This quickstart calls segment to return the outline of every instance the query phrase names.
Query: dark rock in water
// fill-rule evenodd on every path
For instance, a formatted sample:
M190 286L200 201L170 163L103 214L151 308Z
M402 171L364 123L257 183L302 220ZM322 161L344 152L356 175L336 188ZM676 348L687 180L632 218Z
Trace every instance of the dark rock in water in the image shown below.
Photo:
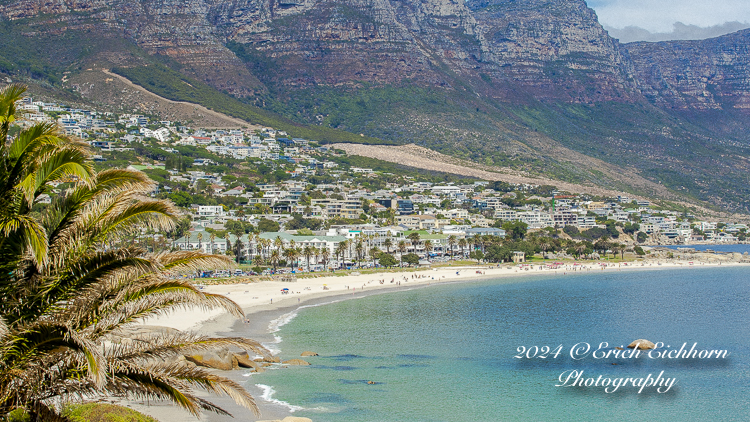
M638 339L629 344L627 347L631 349L636 348L640 350L647 350L654 349L656 345L652 342L648 340L642 339Z

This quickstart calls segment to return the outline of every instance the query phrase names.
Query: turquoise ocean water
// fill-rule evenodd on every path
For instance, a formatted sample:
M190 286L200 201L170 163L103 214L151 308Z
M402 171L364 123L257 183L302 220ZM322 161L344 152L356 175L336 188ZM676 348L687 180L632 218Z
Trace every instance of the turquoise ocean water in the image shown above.
M283 339L278 345L284 358L298 357L303 350L313 350L321 356L307 358L313 366L273 370L251 376L247 383L265 388L266 396L294 407L296 416L305 416L317 421L425 421L574 420L747 421L750 416L750 272L747 268L716 267L667 270L593 272L443 285L379 295L303 309L276 333ZM728 350L728 358L717 359L594 358L590 353L578 361L570 358L570 350L578 343L589 343L594 350L604 341L612 348L640 338L663 342L675 351L684 343L699 350ZM602 387L556 387L563 371L583 371L583 378L639 378L648 376L677 379L673 387L661 395L652 388L620 387L615 393L606 393ZM550 346L553 350L562 344L558 357L515 359L520 346L528 348Z

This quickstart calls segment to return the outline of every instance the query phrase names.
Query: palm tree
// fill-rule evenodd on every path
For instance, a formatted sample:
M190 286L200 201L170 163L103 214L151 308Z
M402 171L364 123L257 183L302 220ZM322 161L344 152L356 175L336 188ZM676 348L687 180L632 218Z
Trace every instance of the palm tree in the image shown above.
M582 242L580 242L576 244L574 248L576 252L577 256L577 258L581 258L580 257L586 249L586 245Z
M264 261L266 260L266 255L267 255L271 245L272 245L272 241L269 239L264 239L266 238L260 240L263 247Z
M330 256L330 252L328 248L329 247L323 246L320 251L320 255L323 261L324 268L328 267L327 266L328 260Z
M348 248L348 241L346 240L342 240L342 241L338 243L335 250L335 254L339 263L340 268L341 266L342 258L345 254Z
M307 264L307 270L310 271L310 258L316 253L316 249L309 245L305 246L302 253L305 258L306 258Z
M452 260L453 258L453 253L454 247L457 242L457 239L455 235L450 235L448 238L448 242L450 249L450 254Z
M271 252L269 259L273 267L274 271L275 272L276 272L278 264L281 259L281 255L278 249L276 249Z
M284 258L286 258L290 266L290 271L292 271L294 267L294 263L293 261L295 257L296 253L296 252L295 248L289 247L291 248L284 249L283 254L282 254Z
M238 237L234 246L234 251L237 265L238 264L242 263L244 245L240 237Z
M399 241L397 247L400 253L401 268L402 266L403 268L403 254L406 252L407 248L406 242L404 240L400 240L402 241Z
M202 242L203 236L202 232L200 232L197 234L198 244L198 249L202 251Z
M283 244L284 244L283 241L280 236L277 236L273 242L273 244L275 247L279 252L280 253L282 252Z
M294 252L294 254L293 258L295 262L295 268L298 268L299 266L299 260L302 255L303 255L303 251L301 247L300 246L296 246L298 247L293 248Z
M389 237L387 237L383 244L384 247L385 245L386 251L389 255L390 253L390 248L393 247L393 242L391 238Z
M373 268L375 268L375 261L382 252L381 251L377 246L373 246L369 251L370 256L373 262Z
M261 258L259 259L264 260L263 253L264 248L263 245L262 241L258 241L258 242L256 245L256 258Z
M430 253L433 249L433 246L431 241L430 240L426 240L424 243L424 249L428 259L430 254Z
M84 146L58 136L53 126L42 124L21 131L11 143L6 136L15 111L14 105L24 90L14 84L0 92L0 219L0 269L0 297L0 416L22 406L35 422L63 420L54 404L81 397L111 396L170 400L197 415L203 410L227 413L193 392L195 387L226 395L255 410L253 399L237 383L199 368L188 368L174 358L218 345L240 347L265 354L260 344L244 339L214 339L187 333L143 337L127 346L105 341L108 337L151 316L182 307L222 308L236 315L242 315L241 309L225 297L203 293L187 282L169 275L227 263L227 258L190 251L170 253L150 253L135 244L112 247L124 237L145 226L164 231L173 228L178 212L170 203L146 197L154 185L143 173L112 169L95 175L86 159ZM42 194L49 191L51 182L67 182L71 187L55 198L55 203L33 218L29 210Z
M550 247L551 244L550 243L547 239L545 239L541 241L539 245L542 251L542 255L545 260L546 260L546 252Z
M365 248L363 243L360 239L360 241L356 243L355 249L357 256L358 264L361 268L361 260L363 259L364 253Z
M214 241L216 236L215 233L212 232L209 237L210 245L210 249L209 253L212 254L214 253ZM238 237L238 243L239 241L239 235Z
M468 243L468 241L464 238L462 238L458 240L458 244L460 252L462 257L465 255L465 251L464 251Z
M418 243L419 245L420 239L420 234L417 232L413 232L408 235L408 238L413 246L414 246L414 251L416 254L417 248Z

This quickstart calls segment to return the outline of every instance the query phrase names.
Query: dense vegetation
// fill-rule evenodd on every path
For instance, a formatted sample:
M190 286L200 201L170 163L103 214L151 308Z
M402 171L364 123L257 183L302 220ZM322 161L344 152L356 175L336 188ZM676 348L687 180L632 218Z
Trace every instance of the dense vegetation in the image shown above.
M187 332L140 337L138 342L117 345L108 338L149 317L181 307L221 308L241 317L241 308L221 295L207 294L173 275L226 264L227 258L195 252L153 252L132 237L147 228L167 232L175 229L178 211L171 203L147 197L154 184L141 173L115 169L95 172L87 158L87 146L58 135L56 125L39 123L21 131L12 140L7 135L16 115L15 105L26 89L11 84L0 93L0 231L0 353L0 418L18 410L27 414L30 422L70 420L57 405L74 399L103 397L142 398L172 401L197 415L202 410L227 413L193 391L197 389L230 396L241 405L257 410L252 397L239 384L198 367L191 368L178 360L183 354L220 346L238 347L263 354L267 352L255 341L237 338L210 338ZM33 206L60 181L67 187L56 197L53 205L38 210Z
M254 124L268 126L288 132L290 136L299 137L326 143L342 142L357 143L392 144L383 140L357 135L325 126L313 126L296 123L284 117L243 102L194 79L189 78L159 63L153 63L147 66L133 67L114 67L112 71L125 77L148 90L166 98L177 101L184 101L200 104L210 109L239 118Z

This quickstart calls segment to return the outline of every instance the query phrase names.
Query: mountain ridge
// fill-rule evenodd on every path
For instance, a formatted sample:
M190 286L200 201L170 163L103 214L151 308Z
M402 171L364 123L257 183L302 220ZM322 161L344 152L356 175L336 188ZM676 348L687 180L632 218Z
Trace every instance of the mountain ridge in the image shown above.
M91 64L122 69L130 80L163 95L142 75L162 65L254 106L307 125L335 128L397 143L413 143L491 166L504 166L565 181L593 183L608 188L628 186L627 177L604 173L572 156L579 153L610 164L664 186L683 198L699 199L727 209L750 212L747 172L750 155L750 90L747 47L748 30L704 41L622 44L610 37L583 0L469 0L341 0L201 0L187 3L174 0L146 0L136 3L95 0L21 0L3 2L0 11L8 38L37 49L42 41L60 47L57 55L45 59L50 64L35 72L55 80L61 71L76 72ZM17 59L6 55L0 59L0 70L12 75L24 70ZM60 41L83 36L85 47Z

